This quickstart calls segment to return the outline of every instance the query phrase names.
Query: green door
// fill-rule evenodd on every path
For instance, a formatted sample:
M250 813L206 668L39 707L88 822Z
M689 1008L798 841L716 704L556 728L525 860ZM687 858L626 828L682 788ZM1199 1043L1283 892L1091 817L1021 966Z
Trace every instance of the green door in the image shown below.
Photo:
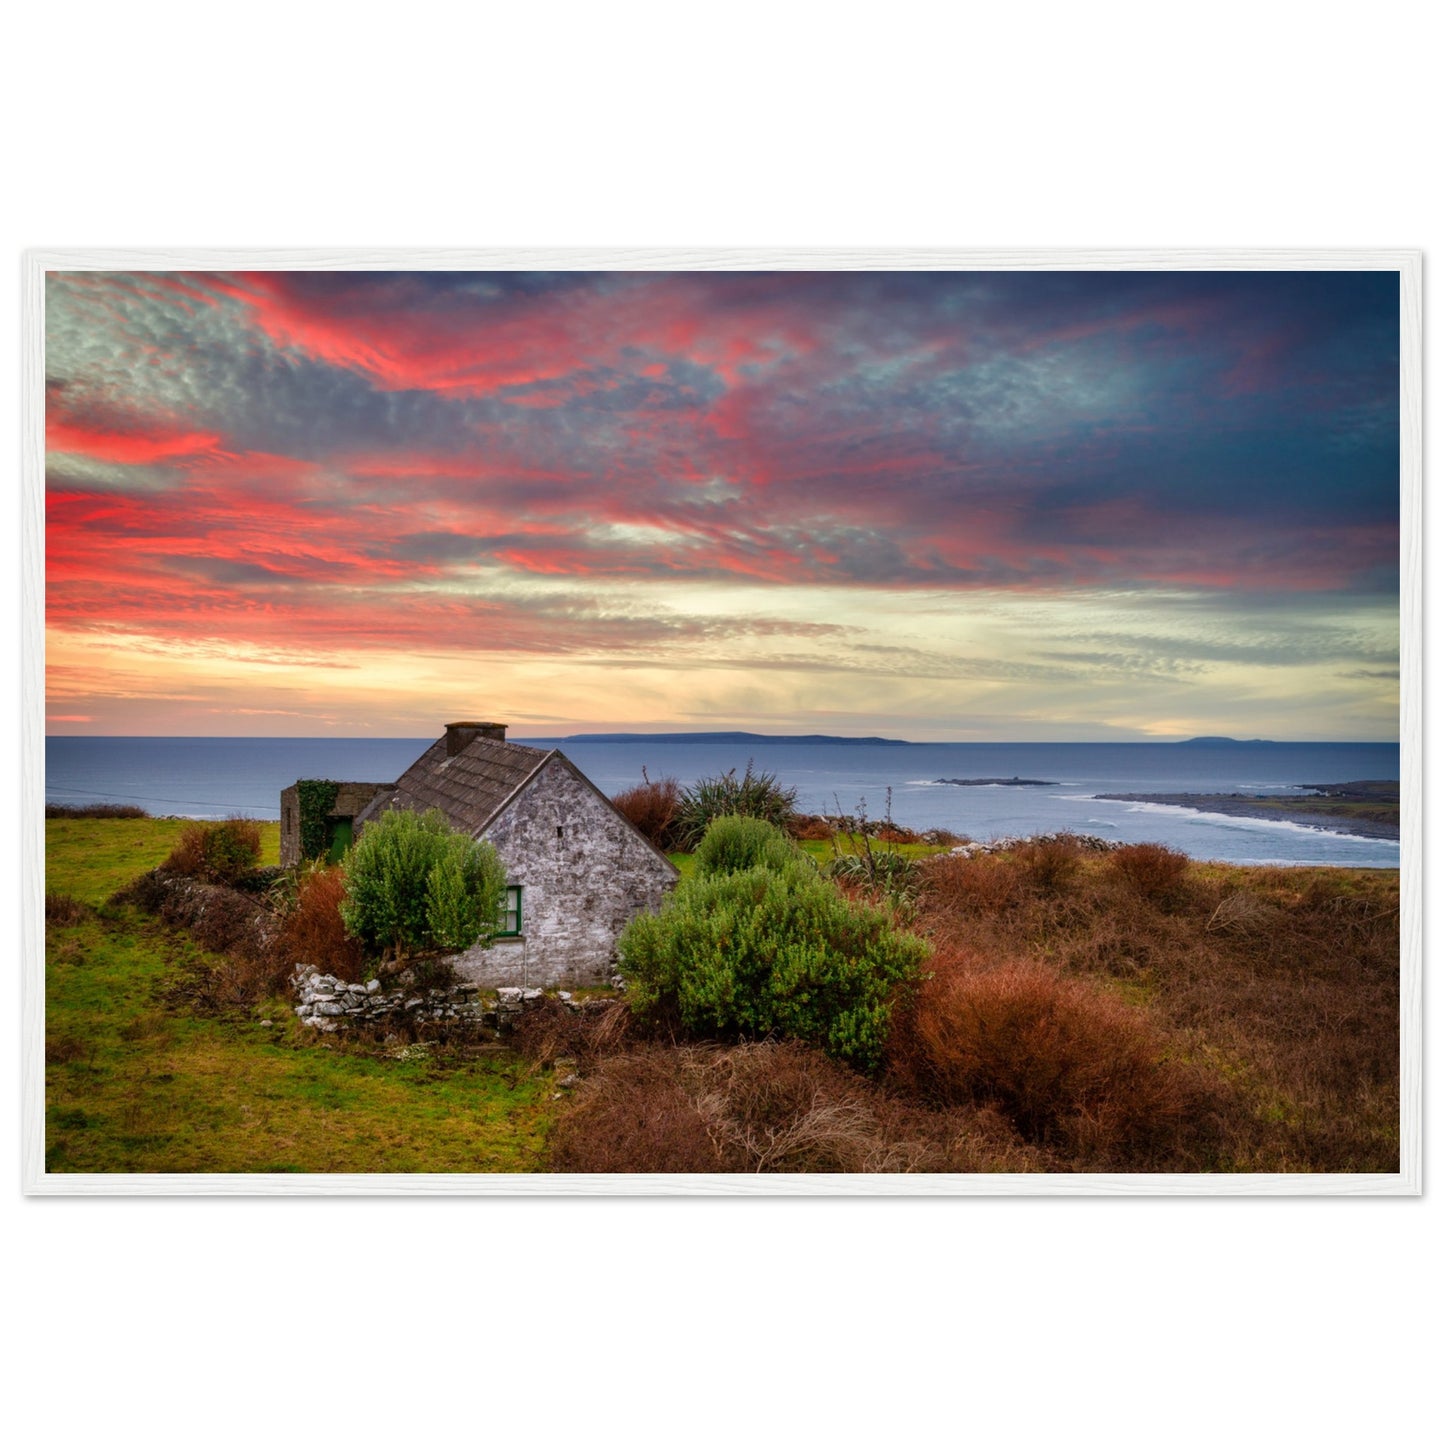
M341 818L328 821L328 841L327 862L332 864L340 862L351 845L353 836L353 821L349 818Z

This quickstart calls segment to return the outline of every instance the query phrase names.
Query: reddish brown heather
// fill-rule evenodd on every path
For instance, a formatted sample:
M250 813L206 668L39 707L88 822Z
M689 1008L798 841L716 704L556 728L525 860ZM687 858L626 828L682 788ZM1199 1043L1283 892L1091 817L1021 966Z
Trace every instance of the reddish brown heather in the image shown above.
M829 841L835 836L835 829L827 819L818 815L794 814L789 821L787 830L790 836L799 841Z
M1110 863L1142 896L1156 901L1168 899L1178 894L1183 886L1189 866L1189 860L1186 855L1157 844L1143 843L1123 846L1109 855Z
M565 1172L1024 1172L1059 1167L1048 1153L1023 1142L994 1111L925 1109L893 1097L815 1050L794 1042L730 1046L649 1047L607 1058L579 1088L576 1101L555 1127L550 1144L551 1167Z
M670 777L650 781L644 772L644 782L614 796L611 803L656 847L666 852L677 847L676 822L681 793L677 779Z
M1200 1134L1218 1100L1201 1073L1170 1058L1170 1043L1143 1011L1085 981L1064 978L1043 964L1019 960L988 968L961 956L934 959L934 974L895 1025L890 1040L890 1078L910 1092L943 1105L994 1105L1028 1140L1061 1148L1079 1167L1120 1168L1146 1148L1152 1158L1179 1151L1181 1133Z
M360 942L347 933L339 911L345 892L345 872L339 865L303 873L298 880L295 905L282 924L278 947L292 971L314 968L349 982L361 982L364 970L364 956Z
M1026 843L1015 850L1015 857L1027 881L1036 889L1047 892L1060 890L1072 880L1079 871L1082 855L1078 845L1065 838L1053 837Z
M970 960L979 968L1027 960L1061 977L1097 985L1147 1009L1154 1025L1168 1039L1171 1058L1203 1067L1231 1091L1220 1124L1224 1137L1189 1167L1247 1170L1392 1171L1398 1167L1399 1091L1399 876L1388 870L1234 868L1188 863L1166 849L1146 848L1085 857L1068 885L1047 893L1029 886L1025 865L1015 856L932 859L922 867L915 926L933 941L942 959ZM1133 1167L1159 1167L1142 1148Z

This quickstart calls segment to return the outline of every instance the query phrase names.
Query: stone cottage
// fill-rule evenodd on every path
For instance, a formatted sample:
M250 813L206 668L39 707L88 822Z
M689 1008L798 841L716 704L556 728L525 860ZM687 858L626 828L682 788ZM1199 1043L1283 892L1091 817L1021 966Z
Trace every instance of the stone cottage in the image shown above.
M281 862L288 865L327 847L335 855L374 818L390 809L441 810L454 828L493 844L506 868L508 883L500 932L489 949L474 949L452 959L463 979L486 987L605 983L614 970L617 937L638 913L657 909L678 878L677 870L562 753L506 742L504 724L462 721L446 725L445 733L393 784L299 782L282 792Z

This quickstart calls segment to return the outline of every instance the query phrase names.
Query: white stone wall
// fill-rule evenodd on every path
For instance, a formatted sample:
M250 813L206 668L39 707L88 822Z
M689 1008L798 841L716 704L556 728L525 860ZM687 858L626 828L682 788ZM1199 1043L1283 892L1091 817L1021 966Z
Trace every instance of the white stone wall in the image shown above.
M520 940L499 939L490 949L471 950L450 960L463 978L483 986L553 987L559 984L606 984L615 972L616 940L629 920L641 911L655 911L676 881L676 873L615 810L561 760L553 757L483 836L495 846L507 869L507 883L522 886L523 935Z
M490 992L465 984L444 988L422 989L406 984L386 988L376 979L353 984L313 968L294 975L292 982L299 1001L294 1010L302 1025L328 1033L359 1028L404 1024L410 1027L437 1024L505 1032L511 1029L524 1011L539 1004L545 998L540 988L502 987ZM584 1007L563 990L554 996L567 1007L580 1012Z
M510 987L552 987L565 980L558 976L543 978L541 962L525 938L505 938L497 940L488 948L476 947L460 954L449 956L447 960L456 970L458 977L475 987L487 988Z

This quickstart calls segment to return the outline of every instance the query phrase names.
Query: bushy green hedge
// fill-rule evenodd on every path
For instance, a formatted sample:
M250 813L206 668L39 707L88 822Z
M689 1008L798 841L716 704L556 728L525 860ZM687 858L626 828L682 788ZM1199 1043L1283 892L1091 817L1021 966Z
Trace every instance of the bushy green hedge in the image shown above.
M420 814L396 809L369 824L347 858L345 896L339 908L348 931L372 954L392 951L399 957L433 948L461 950L492 938L505 885L505 870L492 845L452 830L439 809Z
M708 828L694 854L694 869L696 877L710 877L761 866L777 871L796 865L812 870L811 860L774 826L757 818L730 815L718 818Z
M761 861L734 870L723 865L743 836L733 820L713 824L725 832L716 843L710 830L700 850L714 861L678 886L658 915L640 915L629 924L618 943L622 969L636 1011L674 1023L694 1036L730 1039L782 1036L814 1043L833 1056L870 1071L881 1063L890 1016L900 990L918 977L929 946L921 939L896 928L889 913L847 900L772 829L773 844L748 831Z

